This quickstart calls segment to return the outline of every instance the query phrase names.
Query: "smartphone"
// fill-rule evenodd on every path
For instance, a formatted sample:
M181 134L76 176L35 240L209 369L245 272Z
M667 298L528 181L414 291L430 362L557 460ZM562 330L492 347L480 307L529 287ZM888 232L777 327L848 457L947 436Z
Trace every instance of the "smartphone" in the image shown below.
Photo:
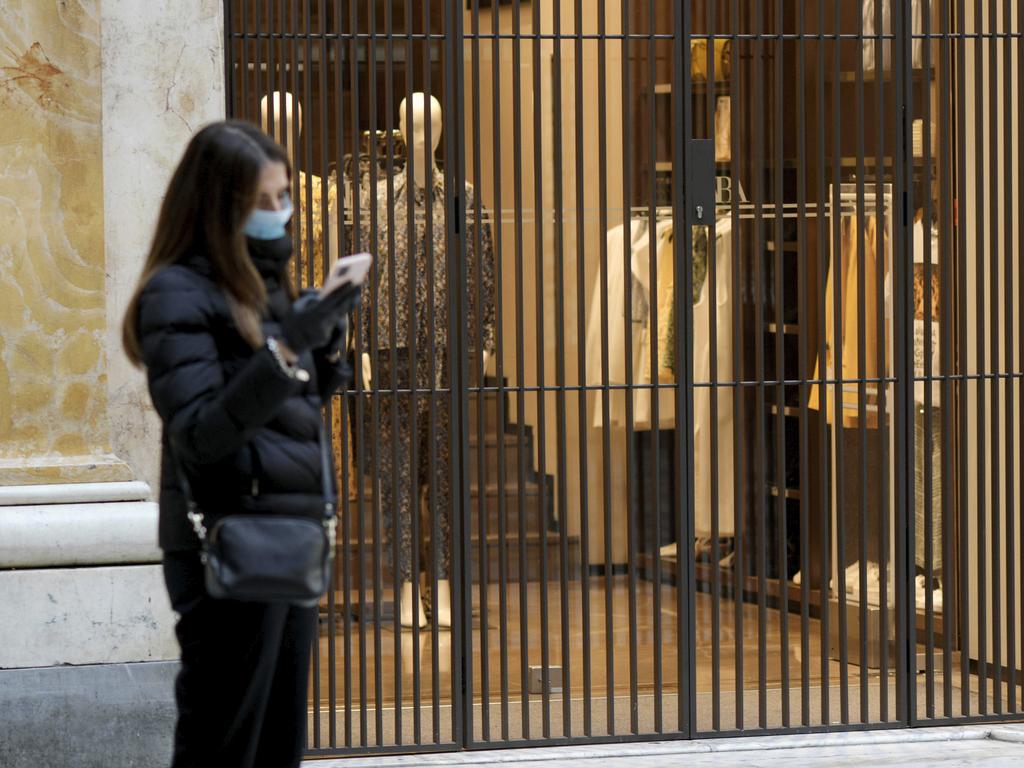
M321 291L321 295L325 296L346 285L359 285L364 281L372 263L372 256L367 253L359 253L339 258L332 266Z

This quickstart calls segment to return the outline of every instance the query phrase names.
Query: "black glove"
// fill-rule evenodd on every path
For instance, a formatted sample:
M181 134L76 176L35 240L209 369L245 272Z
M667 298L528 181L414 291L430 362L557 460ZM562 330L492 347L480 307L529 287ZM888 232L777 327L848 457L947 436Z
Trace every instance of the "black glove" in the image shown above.
M359 302L361 286L347 285L325 296L312 292L305 293L294 302L289 313L281 322L282 337L286 344L296 353L321 348L328 344L337 330L339 320L345 318Z

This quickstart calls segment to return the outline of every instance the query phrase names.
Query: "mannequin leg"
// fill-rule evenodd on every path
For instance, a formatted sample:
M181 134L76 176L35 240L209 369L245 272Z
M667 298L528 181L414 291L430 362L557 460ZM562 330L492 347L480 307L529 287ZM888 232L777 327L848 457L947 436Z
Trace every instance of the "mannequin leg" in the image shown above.
M384 557L391 567L398 590L400 621L403 627L412 627L415 621L421 627L425 625L425 615L420 595L413 596L412 551L412 513L419 496L414 493L414 481L410 460L411 427L410 402L407 395L395 395L394 387L403 388L403 379L407 381L408 375L402 376L402 360L399 361L399 376L393 376L388 362L382 361L379 380L381 389L378 418L368 420L376 426L368 435L372 435L371 444L376 446L378 466L378 491L384 525Z
M427 619L422 600L418 595L413 600L413 586L411 581L402 581L400 596L400 622L402 627L409 628L414 627L414 613L415 617L415 626L422 628L427 627Z
M432 404L433 419L425 415L422 420L421 439L424 460L420 463L425 466L424 479L428 480L427 498L431 527L430 539L435 548L429 562L432 569L436 564L437 587L432 596L432 617L440 628L449 628L452 624L450 571L451 547L450 524L450 512L452 503L451 484L451 461L447 437L450 429L449 406L446 395L435 395L430 398ZM435 435L442 435L446 438L435 442L436 450L432 488L429 482L430 421L434 421Z

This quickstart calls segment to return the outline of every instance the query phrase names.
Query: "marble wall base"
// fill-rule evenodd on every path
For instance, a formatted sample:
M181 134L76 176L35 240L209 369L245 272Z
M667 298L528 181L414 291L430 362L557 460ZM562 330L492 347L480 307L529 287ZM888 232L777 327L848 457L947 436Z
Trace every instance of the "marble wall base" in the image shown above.
M178 648L173 630L175 619L166 594L160 564L129 566L0 570L0 669L171 660L178 659Z

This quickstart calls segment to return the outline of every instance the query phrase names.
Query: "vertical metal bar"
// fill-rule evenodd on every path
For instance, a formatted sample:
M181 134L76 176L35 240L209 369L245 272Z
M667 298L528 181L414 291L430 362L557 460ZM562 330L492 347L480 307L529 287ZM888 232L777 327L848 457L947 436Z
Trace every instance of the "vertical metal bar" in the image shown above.
M449 217L446 235L447 247L449 357L448 361L451 461L451 487L458 478L461 494L452 494L450 514L451 528L444 545L451 548L451 572L460 576L452 580L449 575L455 609L452 618L452 632L461 642L452 643L450 663L455 711L464 713L462 717L454 717L452 739L457 744L467 744L473 739L472 595L469 583L472 553L469 532L471 515L468 452L468 340L461 320L467 313L467 277L464 272L467 254L466 161L464 152L465 110L466 103L463 10L459 1L443 5L444 18L445 99L450 114L454 113L456 119L449 125L445 150L445 187L448 199L452 200L451 183L455 186L454 204L449 207L456 214ZM434 725L440 741L440 675L435 674ZM439 633L437 615L432 620L433 642L437 648ZM432 58L433 36L428 34L427 57ZM431 72L425 73L427 94L431 94ZM430 0L426 0L425 19L429 19ZM454 355L451 338L457 339ZM437 574L435 545L435 591ZM460 444L456 450L456 433Z
M469 560L469 539L458 536L464 519L463 504L469 499L468 478L462 471L462 459L468 451L468 436L463 417L466 355L457 319L465 317L462 272L465 256L464 160L458 140L463 131L464 93L461 9L455 10L455 3L442 3L445 37L444 82L448 83L443 100L454 120L450 120L445 136L445 249L447 286L437 286L433 280L428 283L429 390L431 403L436 403L445 394L438 391L439 359L437 317L438 290L447 291L448 326L445 330L444 366L447 375L448 415L449 488L459 487L462 492L449 494L449 533L442 537L436 476L438 440L428 440L428 509L430 513L430 593L433 601L439 590L441 547L449 548L449 568L454 554L456 567L461 559ZM459 744L472 733L472 712L459 709L458 705L463 695L471 702L471 675L464 676L463 658L456 643L449 662L454 690L455 712L465 712L464 717L452 717L453 739ZM432 706L432 737L435 744L442 740L440 706L441 690L440 631L437 610L430 617ZM424 44L422 57L425 103L432 104L434 43L431 0L421 4ZM425 205L432 212L434 164L430 150L434 145L432 120L424 120L425 147L423 161L425 173ZM461 638L466 657L471 658L471 621L460 622L460 616L469 616L470 610L463 606L454 610L451 632ZM436 275L433 217L428 211L425 215L424 241L431 246L427 271ZM438 435L438 408L431 408L428 418L429 434ZM457 607L461 604L461 579L456 579L451 597Z
M544 264L544 214L543 181L544 177L543 156L543 124L539 99L544 84L541 76L542 60L542 20L539 3L534 3L532 17L533 124L534 190L534 259L536 292L535 313L536 326L537 436L538 474L542 479L539 493L538 526L540 561L540 627L542 678L545 682L542 689L543 734L546 739L551 737L550 707L551 703L550 687L546 683L550 674L550 623L549 618L547 528L547 484L544 479L547 475L545 361L546 348L545 339Z
M659 489L661 476L660 467L660 394L658 370L658 345L659 321L656 297L658 293L658 245L655 203L657 195L656 157L657 133L655 84L656 78L656 45L654 36L656 25L654 1L648 0L647 10L647 100L648 136L650 151L648 158L648 174L650 181L650 195L646 212L649 232L652 240L649 247L649 277L651 289L650 369L648 373L650 377L651 461L650 486L652 490L654 539L653 558L652 622L654 638L661 636L661 574L660 551L661 529L660 523L661 509ZM653 650L654 718L654 730L660 733L663 729L662 717L661 678L662 659L660 643L655 641Z
M223 6L223 27L224 65L225 100L225 115L230 118L238 115L240 111L236 103L237 89L235 74L236 65L240 61L236 58L234 41L235 31L234 10L237 0L227 0ZM244 64L244 55L240 60Z
M895 397L896 502L897 516L902 509L907 518L896 522L896 601L897 611L896 644L897 708L904 723L913 725L917 712L916 657L915 650L916 618L913 600L914 499L908 457L913 455L913 390L912 277L908 270L908 260L912 252L912 228L908 226L908 178L912 178L912 158L908 160L908 148L912 146L912 123L906 111L913 106L911 59L912 41L907 16L908 6L902 4L894 19L896 50L893 79L896 87L896 101L902 138L895 152L894 205L900 209L894 222L895 295L895 377L897 381Z
M683 413L682 424L676 433L676 476L685 478L685 494L677 491L674 503L678 505L677 526L683 547L678 550L677 571L677 636L679 676L679 731L690 736L697 731L696 680L696 631L695 602L691 585L695 584L693 545L694 529L693 502L694 494L693 471L693 403L692 272L689 268L693 258L690 215L684 185L676 183L673 187L673 222L683 224L683 250L675 249L675 271L683 276L683 290L674 293L676 358L682 362L683 375L676 388L676 414ZM685 179L690 160L693 129L691 74L684 51L689 51L692 37L691 2L676 0L673 11L674 43L684 50L674 51L674 81L679 87L674 98L673 171L677 179Z
M308 107L309 100L304 93L304 87L307 83L306 63L309 58L302 51L301 17L298 5L292 4L290 22L286 21L287 4L282 0L270 0L268 7L270 28L273 29L274 11L276 7L282 30L287 29L290 36L287 40L283 35L276 42L272 34L268 36L268 77L266 93L268 101L271 129L291 154L293 199L300 201L298 213L292 217L294 243L303 255L295 269L295 288L299 290L312 284L313 266L311 239L308 234L311 229L311 183L304 182L303 177L309 175L311 163L305 163L305 145L301 142L299 112L304 102ZM274 50L280 49L280 85L275 84L278 66L274 61ZM290 111L286 110L285 94L289 94L294 98ZM275 93L281 93L280 101L274 98ZM274 114L279 107L280 114Z
M868 563L867 434L867 408L866 295L866 262L867 258L865 230L867 222L864 179L866 166L865 107L865 77L863 55L857 57L855 74L856 130L856 215L854 220L856 227L857 277L856 292L857 304L857 422L859 437L859 529L857 534L859 557L859 613L860 703L860 722L865 723L870 720L868 696L867 660L869 645L868 641L867 580ZM876 28L884 33L881 3L875 3ZM875 46L876 56L890 44L881 33L879 43ZM881 88L884 81L884 72L875 66L876 88ZM884 414L878 412L878 427L884 430ZM863 14L860 15L859 30L863 36ZM878 374L884 378L884 367ZM884 256L881 268L884 272Z
M327 5L325 0L318 0L318 17L320 29L319 99L319 135L321 190L321 206L323 226L322 235L323 248L322 255L322 274L327 276L330 266L329 234L334 223L330 221L329 211L328 136L328 73L330 62L327 38ZM331 586L328 596L327 614L328 650L327 658L328 670L328 742L331 747L337 747L336 703L337 699L336 637L335 625L336 615L336 579L332 574ZM333 409L338 401L332 394L325 406L326 421L330 427L326 434L330 442L331 456L334 457ZM334 486L337 484L337 469L335 465ZM319 654L318 642L314 647L314 653Z
M364 575L365 551L365 515L367 503L364 479L367 473L367 454L374 450L367 451L367 432L365 428L366 390L373 385L362 380L361 365L357 365L357 388L355 404L355 424L357 452L357 485L356 558L358 579L359 631L359 710L360 746L368 746L368 722L367 639L366 635L367 623L366 582ZM359 89L358 3L350 3L350 74L351 100L350 117L354 154L358 160L359 115ZM362 228L360 194L353 194L353 230L356 248L365 247L376 253L376 244L362 243ZM375 334L371 334L371 349L365 349L361 333L356 335L355 360L360 363L364 353L372 356ZM376 303L379 266L373 264L369 277L371 305ZM374 483L371 499L374 506L379 504L379 484L375 471L372 476ZM370 407L373 420L377 419L376 395L370 392ZM363 322L362 313L370 310L367 306L360 310L360 323ZM358 175L358 161L355 168Z
M592 684L592 654L589 538L590 532L589 487L588 418L587 399L591 384L587 376L586 315L584 300L586 293L586 208L583 155L585 150L583 124L584 80L583 76L584 38L583 1L575 0L573 22L576 41L574 49L574 151L575 167L576 271L578 371L577 376L580 387L577 404L581 477L580 485L581 609L581 636L583 699L583 735L589 738L592 734L593 689ZM567 687L563 686L564 695L568 696ZM602 145L598 150L603 153L606 148ZM569 627L563 626L563 632L567 632Z
M249 32L249 9L251 0L240 0L240 32L238 48L239 52L239 60L237 71L240 82L240 92L241 100L238 106L238 110L235 116L239 117L248 114L250 108L249 93L249 82L250 78L249 69L250 65L247 39Z
M395 358L397 329L395 304L397 288L392 265L397 261L394 212L397 205L395 197L393 121L395 68L393 3L385 4L384 32L385 38L384 129L386 133L385 163L386 167L385 191L387 203L388 258L390 275L388 305L391 334L391 386L398 389L397 365ZM403 672L402 635L400 601L400 546L402 521L398 519L399 509L398 505L388 513L393 516L392 529L392 559L393 649L395 743L401 745L404 739L403 718ZM398 398L410 398L410 467L413 487L406 490L417 502L411 511L411 517L418 522L418 493L413 493L413 488L417 490L418 445L417 434L417 383L415 361L415 333L408 327L409 338L410 394L392 395L392 440L397 443ZM415 239L410 236L408 254L411 261L416 248ZM398 472L388 479L393 483L392 500L400 496L394 490ZM374 201L380 191L374 188ZM372 65L376 70L376 54ZM413 541L419 542L419 537L412 537ZM384 709L382 701L377 709ZM393 453L392 463L398 458Z
M777 582L779 586L779 651L781 690L781 723L783 728L790 728L789 611L787 544L787 510L789 499L787 477L786 433L786 386L787 372L784 344L786 300L784 282L788 253L784 239L784 176L786 172L783 141L786 98L783 70L785 53L783 3L775 2L775 32L774 92L772 96L775 106L772 130L774 134L773 204L774 208L774 287L773 314L775 325L774 343L775 365L775 418L774 473L778 491L775 502L776 514L776 532ZM767 646L767 637L762 637L761 642ZM759 339L759 343L765 343L766 339Z
M311 287L315 285L314 242L315 237L312 204L313 199L312 180L314 166L312 148L312 142L304 139L300 134L298 109L293 109L293 120L294 130L291 137L294 144L297 148L296 154L302 152L305 175L304 193L306 203L302 218L305 226L305 236L307 260L306 269L306 286ZM312 1L306 0L303 15L304 29L301 35L305 44L302 51L302 83L303 101L306 111L306 126L312 122L311 115L313 109L312 86L313 43L312 24Z
M1012 4L1003 2L1003 66L1002 70L1003 90L1002 104L1005 169L1003 176L1004 217L1003 270L1004 304L1002 309L1004 317L1004 370L1007 375L1004 380L1005 402L1005 461L1006 471L1004 540L1006 549L1006 653L1007 689L1006 712L1014 712L1017 708L1016 644L1017 632L1015 605L1016 601L1014 529L1014 512L1017 507L1013 468L1014 464L1014 392L1013 339L1014 335L1013 268L1014 223L1013 186L1013 160L1014 152L1012 107L1013 103L1012 78Z
M1017 158L1017 230L1018 244L1024 241L1024 148L1018 145ZM1024 440L1024 383L1021 379L1021 366L1024 366L1024 335L1018 327L1018 369L1014 372L1017 377L1018 396L1021 400L1019 410L1018 442ZM1024 0L1017 0L1016 11L1017 73L1024 71ZM1019 519L1019 542L1015 542L1019 553L1018 574L1023 583L1019 598L1020 615L1024 621L1024 519ZM1024 130L1024 77L1017 75L1017 92L1015 96L1017 132ZM1018 278L1019 288L1017 308L1019 313L1024 307L1024 275L1018 267ZM1024 467L1024 445L1019 451L1018 470ZM1016 665L1012 664L1013 686L1016 691ZM1021 693L1020 706L1017 711L1024 709L1024 689ZM1019 629L1018 621L1011 621L1011 625ZM1018 501L1015 506L1019 510L1022 504ZM1024 669L1024 653L1020 661ZM1024 678L1020 681L1024 686ZM1011 709L1014 703L1011 699Z
M924 282L923 289L924 313L923 362L923 378L924 403L922 408L923 426L923 460L922 493L924 509L924 554L926 583L925 594L925 654L926 660L925 683L925 714L930 720L935 718L935 621L932 588L934 576L933 518L934 514L932 457L934 448L932 417L933 392L931 354L933 341L932 324L932 221L933 217L932 188L932 122L931 75L932 67L930 37L926 37L922 44L925 78L922 132L923 167L912 178L924 178L923 195L922 244ZM924 32L929 36L931 29L931 8L928 2L922 9ZM911 150L909 161L916 166L917 159ZM914 562L916 572L917 548L915 535ZM915 425L914 450L917 451L917 431ZM915 199L913 209L915 218L919 203ZM915 235L911 226L910 238L913 244Z
M810 584L810 441L808 403L811 391L808 385L809 373L809 345L801 337L798 341L799 412L800 562L801 583L800 592L801 708L801 726L810 727ZM809 246L807 173L808 169L807 104L807 47L806 0L800 0L797 12L797 80L796 85L797 139L797 178L798 274L798 313L800 325L805 328L810 325L809 300L810 292L808 282L811 273L808 262ZM820 294L822 286L815 284L815 292ZM822 686L827 685L827 680L822 680Z
M940 369L942 376L942 390L940 398L942 409L941 442L942 462L941 476L942 580L944 601L942 609L943 628L943 711L946 718L953 718L953 593L954 558L953 553L953 458L956 442L953 432L952 406L954 402L952 379L955 368L953 358L953 234L958 223L953 220L951 175L953 171L951 140L952 101L957 91L951 81L951 6L943 2L941 18L939 93L942 97L941 108L939 165L941 211L939 288L940 294Z
M975 265L977 286L976 339L977 373L986 373L985 292L985 271L988 252L985 233L986 199L984 138L985 134L984 111L985 107L983 37L975 37L974 61L976 82L975 95L975 174L977 205L975 209L979 220L977 260ZM978 659L979 714L988 715L988 610L986 580L988 569L988 538L986 532L987 468L985 435L979 434L977 442L977 462L978 488L977 509ZM986 411L985 406L986 384L984 377L979 375L977 382L976 424L983 430L986 425ZM983 32L983 0L975 0L975 19L976 29Z
M750 546L746 543L745 530L747 515L747 489L750 484L746 469L744 434L746 393L739 383L745 376L743 349L739 343L733 343L733 383L732 388L734 412L733 428L734 460L734 505L739 507L734 512L734 550L733 595L734 605L735 729L742 730L744 726L745 657L744 642L745 547ZM732 196L730 213L733 233L732 272L735 285L743 282L741 249L744 244L745 230L741 230L738 186L741 175L741 160L737 138L741 135L740 109L730 109L730 134L733 144L730 173L732 179L737 185L737 193ZM740 0L732 0L730 9L732 46L734 61L743 62L744 41L740 36ZM732 304L732 323L734 340L744 338L742 302L734 297ZM743 66L737 66L733 72L732 95L737 105L745 103L743 87Z
M887 149L886 136L886 90L883 77L876 85L876 122L875 129L876 143L874 192L878 225L876 229L876 257L881 263L881 279L876 273L876 334L877 348L876 367L882 380L878 384L878 406L879 422L878 438L882 469L879 487L880 530L879 559L879 600L881 607L879 622L879 635L880 677L879 718L881 722L889 722L889 691L890 647L889 586L892 562L890 556L891 531L890 474L890 451L889 430L894 427L888 423L889 403L888 365L889 356L886 328L885 286L884 271L894 269L894 263L886 264L886 223L895 215L891 201L887 209L884 200L885 157ZM884 58L882 45L875 45L875 68L876 76L883 71ZM876 21L876 28L883 27Z
M504 742L510 739L509 713L510 693L509 678L508 597L508 533L507 529L505 445L503 437L506 416L505 405L506 401L504 367L505 346L503 329L504 307L504 270L503 263L504 224L502 161L501 79L501 49L500 16L496 0L492 0L492 80L493 98L492 102L494 189L495 230L494 234L496 323L496 377L497 381L496 402L498 437L498 488L497 495L499 574L499 618L501 737ZM484 625L481 632L487 631Z
M765 193L765 128L763 120L754 119L753 160L754 233L753 240L754 268L754 294L755 396L755 506L757 518L757 553L758 663L758 722L761 729L767 728L767 604L768 504L766 440L765 297ZM756 3L754 7L753 56L755 74L754 115L763 115L765 110L764 77L764 32L763 3Z
M554 50L552 56L552 74L554 186L553 193L555 253L555 301L556 455L559 550L561 664L563 677L562 712L563 721L562 725L563 735L568 739L572 734L572 658L570 642L568 579L569 550L568 545L568 500L567 496L568 466L567 455L566 372L565 269L563 168L562 163L563 147L562 116L563 101L562 88L562 55L561 2L553 4L552 38Z
M411 629L413 693L413 731L414 743L422 744L423 676L421 661L422 633L418 618L422 597L420 576L422 568L420 542L422 541L419 486L417 482L416 489L416 506L411 517L411 541L416 543L410 554L411 586L411 608L414 618ZM395 205L404 204L406 211L406 240L408 244L407 256L412 269L415 265L415 256L419 247L416 225L417 212L414 185L414 165L417 160L414 142L406 141L404 202L395 201ZM416 62L414 40L415 25L412 0L405 0L403 18L406 27L405 54L405 70L403 74L403 87L405 106L405 124L411 132L414 123L412 98L414 68ZM415 402L415 390L419 389L416 375L418 367L416 340L413 334L410 344L409 365L413 391L408 396ZM410 459L417 475L420 461L418 439L411 439ZM417 422L419 417L418 408L411 408L410 436L418 435ZM396 591L401 589L401 573L397 571L393 575ZM396 536L394 559L396 570L399 562L399 553ZM434 468L428 468L428 486L434 481ZM429 399L433 398L434 383L432 382L426 395ZM437 680L431 677L431 691L439 686ZM436 506L432 501L429 506L432 515L436 512ZM409 297L410 306L416 306L414 294ZM415 293L414 282L410 280L410 295ZM432 144L426 143L425 153L432 151ZM430 38L425 36L423 44L429 48ZM397 362L392 358L392 370L397 370ZM433 186L431 181L430 192L432 201ZM393 198L392 184L388 184ZM393 530L400 531L393 522ZM433 296L428 301L433 307ZM429 412L435 412L436 408L430 407ZM427 27L425 34L430 33ZM398 600L393 598L397 606Z
M480 119L481 108L480 83L481 76L480 57L480 10L478 2L474 2L471 17L472 92L471 99L472 124L469 139L473 146L474 196L473 227L476 275L467 275L474 283L477 328L470 329L475 357L472 362L478 394L476 398L477 420L477 465L479 581L480 643L480 733L482 741L490 741L490 647L488 630L489 620L489 559L487 552L489 531L487 518L485 418L486 402L485 370L483 365L484 345L484 329L483 318L484 300L482 284L484 268L482 232L481 188L482 138ZM466 585L467 591L471 591L471 580ZM467 735L472 739L475 733L470 730ZM472 527L467 518L467 531ZM496 438L500 441L502 436L498 434Z
M603 511L605 612L604 633L607 721L607 734L615 735L615 704L614 578L614 555L612 544L611 427L611 403L609 346L610 324L608 273L610 255L607 237L600 238L601 360L602 457L603 477ZM598 172L598 201L600 230L603 234L609 230L608 201L608 153L607 122L608 118L607 79L607 0L598 0L598 68L597 72L598 92Z
M375 493L375 510L372 523L374 541L372 550L374 611L373 640L374 655L375 733L377 747L383 745L383 651L382 647L383 579L383 562L382 510L379 498ZM368 74L369 125L371 139L370 146L370 187L373 193L368 197L371 237L379 242L378 229L386 224L379 221L379 207L376 203L377 184L379 161L375 138L378 122L377 41L377 21L376 4L369 4L368 16L369 28L366 57ZM394 355L395 326L391 324L392 359L390 392L381 393L390 398L392 416L390 449L393 463L398 457L397 412L398 405L397 366ZM388 301L392 324L394 322L394 281L390 280ZM394 246L389 242L387 256L389 273L394 274ZM392 483L392 493L397 497L397 475L386 479ZM374 298L374 307L379 308L382 298L378 293ZM395 510L394 528L397 530L401 523ZM373 474L381 483L378 462ZM381 339L377 338L374 343L378 352ZM378 417L373 420L374 424L380 424L378 404ZM375 326L373 336L379 331Z
M710 379L710 431L711 535L713 556L711 564L712 660L712 726L715 731L721 730L721 569L718 544L721 534L720 528L719 467L718 400L719 396L717 298L717 264L720 257L717 246L717 207L709 230L706 279L709 297L714 297L708 304L709 321ZM708 53L710 60L708 68L706 109L708 117L708 136L715 139L715 109L717 89L714 69L716 32L715 1L707 2L705 23L708 35ZM692 302L692 294L684 293L684 302ZM686 582L677 579L678 589ZM691 538L687 536L682 541L691 542Z
M999 320L1000 216L1002 209L999 193L999 180L1005 171L1000 166L1000 151L998 114L999 104L997 47L998 43L998 0L989 0L988 70L990 115L989 124L989 162L988 175L990 203L986 211L990 217L988 229L990 279L989 310L990 371L998 374L1000 355ZM1000 464L1002 459L1000 442L1002 427L998 376L991 377L991 417L990 421L991 457L989 464L991 474L989 479L991 512L990 523L991 536L992 624L993 712L998 715L1003 713L1002 680L1002 631L1001 556L1000 547L1003 534L1001 521Z
M846 540L843 507L845 498L843 485L844 449L843 443L845 412L845 385L842 364L844 353L843 303L844 277L842 267L842 210L841 191L842 185L841 162L841 81L840 2L834 2L835 35L832 76L832 116L833 134L832 157L832 182L830 216L832 232L833 322L833 364L835 372L833 422L835 461L835 517L837 552L837 586L839 611L840 675L840 707L842 724L849 724L848 627L845 567L845 552Z
M627 500L628 597L628 610L631 734L639 733L638 708L637 610L637 566L635 526L638 510L634 508L632 488L634 482L643 482L634 478L633 436L635 431L633 358L634 352L631 334L627 324L625 332L626 436ZM631 260L633 184L632 132L631 128L633 97L631 79L632 75L630 51L630 8L628 0L622 0L621 11L623 48L622 55L622 102L624 106L623 133L623 188L625 231L623 242L623 275L629 276L631 267ZM629 314L633 299L632 283L627 277L624 281L624 306Z
M523 740L530 739L530 709L529 671L530 631L528 605L526 546L527 534L524 496L521 489L525 486L525 419L526 409L525 386L525 354L523 336L525 328L523 223L524 203L522 163L523 151L522 120L518 119L522 114L522 37L521 0L515 0L513 7L513 137L516 321L516 365L518 429L518 478L519 483L518 536L518 558L520 649L521 733Z
M971 713L970 668L969 654L971 625L970 616L970 598L968 566L970 555L968 528L969 491L968 434L969 419L968 340L968 319L966 310L968 261L967 256L967 240L964 210L961 206L958 210L957 233L958 268L957 272L958 322L958 358L959 379L957 391L958 403L958 498L959 542L959 644L962 656L960 665L961 715L966 717ZM956 152L958 189L966 189L968 176L967 113L967 92L961 89L956 100L957 147ZM957 83L964 89L967 83L966 0L957 0Z
M867 384L867 322L865 301L867 294L867 254L865 232L867 217L864 182L866 146L864 132L864 59L862 55L857 58L856 84L857 114L856 186L857 206L855 222L857 227L857 379L857 428L860 434L860 511L857 537L860 555L859 581L860 623L860 659L866 659L868 653L867 630ZM865 723L870 720L867 695L867 665L860 661L860 722ZM881 88L885 78L882 70L875 68L876 87ZM880 429L884 429L885 415L878 411L878 422ZM884 42L876 46L876 57L889 44ZM882 3L876 4L876 18L882 17ZM863 15L861 15L860 30L863 35ZM885 378L885 368L879 372L879 377ZM880 268L885 271L884 256ZM880 257L876 253L876 264ZM881 383L873 385L881 388Z
M342 665L342 679L344 722L344 747L352 747L352 648L351 553L352 529L351 478L350 474L352 446L350 442L350 400L361 385L357 380L352 388L346 388L338 402L340 413L340 431L342 466L341 497L338 506L341 511L341 532L340 561L342 592L341 598L343 654ZM335 147L338 160L336 226L338 234L339 254L347 252L345 222L350 214L345 208L343 159L344 155L344 129L345 123L343 90L344 26L341 0L334 0L334 18L338 36L334 49L334 80L337 92L335 100L336 138ZM350 332L355 339L360 335L358 319L351 319ZM337 693L332 695L332 722L337 719ZM332 654L332 664L337 666L337 656L335 650ZM331 632L336 634L336 625L331 623ZM357 475L353 482L361 483L361 478ZM362 369L357 363L356 370ZM331 744L337 744L336 738Z
M820 472L819 496L822 501L818 515L821 534L819 556L821 565L819 606L821 630L820 649L821 702L820 707L822 724L831 724L830 697L831 682L830 671L830 611L829 607L831 571L831 512L837 505L832 498L830 480L832 463L828 460L832 453L828 434L827 355L826 321L828 297L826 289L826 256L829 252L826 225L832 214L825 201L829 200L826 181L826 103L825 99L826 63L826 10L823 5L819 10L818 38L816 56L816 108L815 121L817 126L816 145L816 197L817 201L815 279L818 291L816 326L818 330L818 346L816 352L819 378L816 384L819 404L818 429L818 440L825 457L825 470ZM835 270L837 260L833 249L831 263Z

